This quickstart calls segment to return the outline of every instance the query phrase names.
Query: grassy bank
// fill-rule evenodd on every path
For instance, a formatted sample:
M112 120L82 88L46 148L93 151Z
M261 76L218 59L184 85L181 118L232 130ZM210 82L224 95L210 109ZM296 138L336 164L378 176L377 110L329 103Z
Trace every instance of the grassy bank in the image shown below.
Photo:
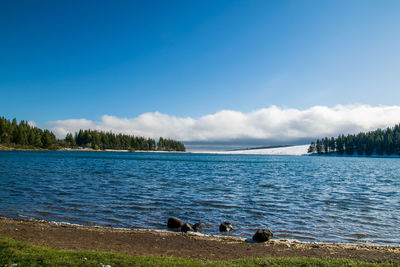
M124 254L103 252L95 252L87 251L83 252L67 251L58 250L35 246L4 237L0 237L0 265L3 266L399 266L398 264L384 263L369 263L345 259L335 259L297 258L255 258L226 261L205 261L185 258L154 256L137 256Z

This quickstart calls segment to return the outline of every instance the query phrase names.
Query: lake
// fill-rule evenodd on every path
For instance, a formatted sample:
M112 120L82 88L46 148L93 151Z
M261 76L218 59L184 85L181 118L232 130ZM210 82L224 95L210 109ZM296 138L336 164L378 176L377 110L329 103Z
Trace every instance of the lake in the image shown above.
M296 239L302 241L357 243L400 245L400 158L388 158L305 156L233 155L169 153L128 153L104 152L0 151L0 215L20 219L38 219L87 225L141 229L155 229L166 230L167 218L174 216L191 223L202 221L205 234L218 234L219 224L224 221L231 221L235 229L230 235L248 238L259 228L269 228L275 233L275 238Z

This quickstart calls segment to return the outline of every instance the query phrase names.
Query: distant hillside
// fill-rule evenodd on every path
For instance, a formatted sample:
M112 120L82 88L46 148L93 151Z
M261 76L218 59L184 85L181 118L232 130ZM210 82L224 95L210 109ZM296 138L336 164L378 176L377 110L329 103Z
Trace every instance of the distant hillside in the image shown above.
M57 140L55 135L49 130L43 130L37 127L33 127L23 120L18 123L15 118L11 121L1 116L0 121L0 145L7 147L15 147L21 149L43 149L54 150L66 148L90 148L96 150L112 149L117 150L128 150L132 151L136 150L159 151L185 151L186 149L183 143L171 139L159 138L158 143L153 139L130 135L112 133L94 130L80 130L73 135L69 132L64 140Z
M253 147L247 148L235 149L231 149L226 151L238 151L255 150L270 149L279 148L288 147L292 145L277 145L275 146L269 146Z
M254 155L306 155L307 151L308 145L298 145L294 146L278 146L263 148L249 149L230 151L225 151L215 152L213 153L224 154L233 154Z
M341 135L335 138L333 137L326 137L322 139L317 139L316 142L312 142L308 150L309 153L321 154L334 153L352 155L356 154L369 156L374 154L379 155L400 155L400 125L395 125L393 128L379 129L365 133L361 133L354 135L349 134L348 136Z

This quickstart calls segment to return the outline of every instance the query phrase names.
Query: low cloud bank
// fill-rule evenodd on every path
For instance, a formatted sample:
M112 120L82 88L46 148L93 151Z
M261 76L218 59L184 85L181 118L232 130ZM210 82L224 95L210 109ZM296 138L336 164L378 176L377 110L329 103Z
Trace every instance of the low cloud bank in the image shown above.
M255 143L259 141L265 142L286 144L328 136L336 136L341 133L345 134L373 130L377 128L391 127L400 122L400 106L339 105L334 107L316 106L303 110L287 108L281 108L274 106L246 113L230 110L224 110L195 119L189 117L183 118L160 113L146 113L134 118L120 118L108 115L102 116L101 121L93 121L85 119L75 119L61 120L49 122L49 127L59 138L63 138L69 132L75 132L81 129L92 129L156 138L161 136L191 143L201 143L205 142L214 143L222 142L227 143L243 142L243 140Z

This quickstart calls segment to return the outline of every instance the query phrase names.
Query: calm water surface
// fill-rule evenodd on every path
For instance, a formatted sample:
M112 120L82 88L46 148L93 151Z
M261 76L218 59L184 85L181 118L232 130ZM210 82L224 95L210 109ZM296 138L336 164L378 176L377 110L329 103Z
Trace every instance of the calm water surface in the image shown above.
M346 242L400 245L400 159L386 158L366 158L287 156L144 153L78 152L45 152L1 151L0 156L0 214L12 218L31 218L91 225L134 228L166 229L167 217L175 216L192 223L200 221L204 223L206 234L217 234L220 222L231 221L236 229L229 235L249 237L259 228L270 228L277 238L286 238L304 241Z

